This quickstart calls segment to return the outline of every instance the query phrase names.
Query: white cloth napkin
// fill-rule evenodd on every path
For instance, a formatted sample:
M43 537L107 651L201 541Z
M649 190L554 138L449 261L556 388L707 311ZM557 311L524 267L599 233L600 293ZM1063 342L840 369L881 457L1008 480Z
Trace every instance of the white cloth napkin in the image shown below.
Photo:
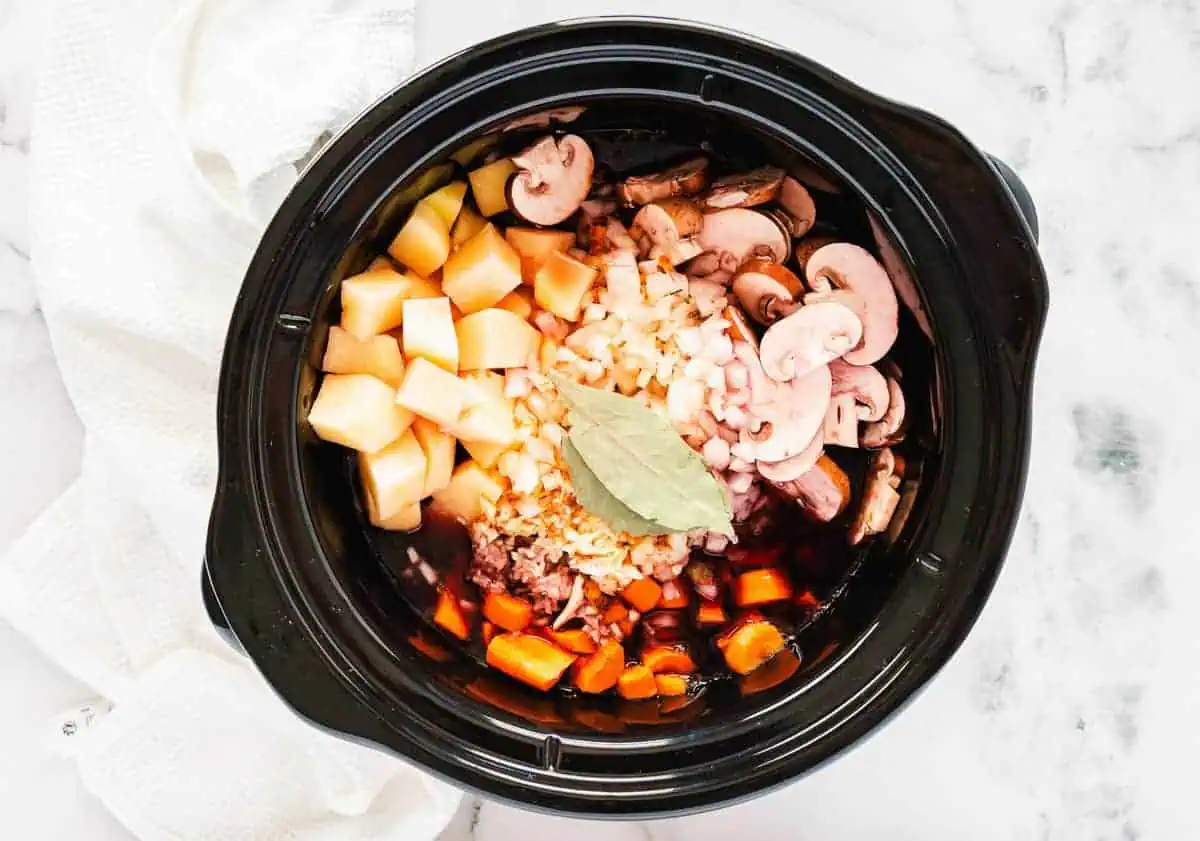
M460 802L460 793L389 756L327 736L293 716L252 669L213 634L199 600L199 573L215 475L215 396L224 334L240 282L262 228L315 144L412 69L413 0L132 0L122 3L64 0L55 9L53 37L46 37L34 122L30 182L32 256L38 291L62 374L86 433L82 474L0 562L0 613L103 697L58 726L89 788L138 836L149 841L334 841L383 838L422 841L439 832Z

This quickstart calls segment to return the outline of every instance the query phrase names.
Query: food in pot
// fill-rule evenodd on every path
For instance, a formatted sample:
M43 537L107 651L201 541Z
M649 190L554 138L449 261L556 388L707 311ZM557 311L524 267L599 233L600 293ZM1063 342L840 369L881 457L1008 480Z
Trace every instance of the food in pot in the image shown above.
M848 241L818 215L819 204L801 181L774 165L735 172L704 155L613 183L583 133L544 134L419 200L381 257L341 284L341 324L331 327L321 361L325 373L307 418L319 438L356 450L365 511L373 528L409 532L439 521L467 531L472 552L462 563L440 564L408 548L409 581L426 588L429 622L491 667L534 689L615 695L631 702L688 696L720 675L766 675L742 691L763 691L799 669L795 629L827 607L831 577L843 575L857 547L885 532L899 504L906 462L901 454L906 406L900 371L889 356L900 330L899 307L889 274L864 243ZM810 563L836 542L843 554Z

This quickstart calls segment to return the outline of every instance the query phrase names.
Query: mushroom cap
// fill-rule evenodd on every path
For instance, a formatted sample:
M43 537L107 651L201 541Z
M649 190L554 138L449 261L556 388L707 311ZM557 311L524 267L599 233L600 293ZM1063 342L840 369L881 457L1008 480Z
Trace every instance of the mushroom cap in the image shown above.
M703 220L700 208L695 202L684 198L671 198L653 202L642 207L634 217L633 225L638 227L657 245L666 246L674 242L694 236L701 230Z
M640 205L674 196L691 195L700 192L708 183L708 159L701 157L696 157L661 172L648 175L628 177L620 186L618 191L622 201L629 205Z
M890 401L888 380L874 367L852 365L842 360L834 360L829 363L833 384L833 396L851 395L858 408L856 415L858 420L874 422L883 418L889 406Z
M817 521L828 522L836 518L847 506L851 497L850 481L845 472L824 453L802 474L784 482L769 481L781 491L794 499L804 511Z
M862 431L860 440L864 447L874 449L897 443L903 439L902 427L906 416L906 403L903 391L897 378L887 377L888 403L886 410L881 419L867 425Z
M827 245L837 242L835 238L825 235L808 235L797 240L793 245L793 251L797 265L802 273L809 258L818 250ZM812 290L812 285L808 281L807 275L805 275L806 287Z
M859 422L857 416L858 407L852 394L841 394L832 397L825 420L823 432L826 443L831 445L854 448L859 445Z
M853 311L839 303L821 302L806 305L768 328L760 342L760 357L763 369L768 377L781 382L800 377L817 368L827 368L827 363L840 357L857 344L861 338L863 326Z
M890 450L886 448L877 453L871 465L860 506L849 534L849 540L852 545L857 545L868 536L880 533L886 530L900 501L898 489L900 477L895 473L896 462Z
M776 220L764 213L749 208L731 208L704 214L702 228L697 238L699 243L705 250L731 254L737 267L753 256L769 255L782 264L790 254L791 239Z
M796 297L803 288L799 279L789 269L775 262L761 259L751 259L739 269L733 280L732 289L747 315L760 324L769 325L789 314L794 308Z
M798 479L814 467L822 455L824 444L823 437L818 433L803 450L795 455L781 461L774 462L758 460L755 465L756 470L763 479L784 490L783 485Z
M812 227L816 220L816 206L809 191L795 178L788 176L782 180L777 199L779 205L790 219L793 237L800 237L807 233Z
M738 207L751 207L771 201L778 194L784 175L783 170L773 166L765 166L749 172L727 176L715 180L701 200L705 207L712 209L724 209Z
M594 161L591 149L583 139L575 135L566 135L556 140L553 136L543 137L511 160L519 168L509 181L507 187L509 206L518 217L532 224L543 225L556 225L571 216L587 198L592 184Z
M759 433L766 432L765 436L755 435L755 461L780 462L800 453L810 446L819 433L825 417L831 394L832 380L827 366L822 365L806 374L783 383L772 383L767 379L766 396L751 388L752 398L749 414L763 423Z
M804 272L811 288L819 292L834 288L848 290L858 296L862 302L861 316L863 329L860 342L845 354L846 361L856 365L871 365L885 355L895 341L898 334L898 303L893 285L882 265L866 250L854 244L838 242L824 246L812 254L805 264Z

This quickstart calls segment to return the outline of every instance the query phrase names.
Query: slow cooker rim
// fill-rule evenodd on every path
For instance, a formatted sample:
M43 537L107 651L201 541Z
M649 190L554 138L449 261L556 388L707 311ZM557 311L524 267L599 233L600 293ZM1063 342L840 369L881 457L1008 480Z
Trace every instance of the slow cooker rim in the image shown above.
M937 659L944 663L953 652L953 650L961 640L961 636L964 635L967 628L974 620L977 611L968 616L967 619L966 626L961 629L961 633L955 635L958 636L958 640L951 644L949 648L943 648L940 653L939 657ZM985 590L990 588L991 584L994 580L996 570L998 570L999 563L998 559L995 564L995 568L990 575L984 577ZM504 42L508 39L516 36L506 36L506 38L502 38L484 45L479 48L473 48L467 51L468 54L473 54L476 49L482 49L488 47L490 44L493 48L498 43ZM849 83L842 80L845 84L850 86L853 90L853 92L868 99L881 99L871 94L859 91L856 86L853 86ZM1018 396L1024 401L1026 418L1024 419L1027 426L1028 405L1027 382L1024 391L1025 392ZM823 76L836 76L836 74L831 74L823 68L819 68L814 66L807 68L810 72L816 72ZM459 54L459 55L437 65L436 65L426 73L430 73L443 67L447 64L451 63L464 54ZM226 388L222 388L222 402L223 408L227 408L227 398L232 399L238 395L230 395ZM707 27L703 27L704 31L713 34L726 38L734 37L722 31L715 31ZM519 36L532 37L536 34L537 30L531 32L529 31L522 33L518 33ZM612 19L606 19L599 22L603 24L610 24L614 22ZM227 377L224 373L222 378L223 384L229 381L233 378ZM656 20L651 22L657 26L661 25L664 22L660 20ZM1018 471L1020 477L1022 480L1025 472L1022 465L1022 469ZM267 523L260 519L259 524L261 526L266 527ZM1025 437L1024 448L1027 454L1027 435ZM920 683L932 676L932 672L930 672ZM798 60L796 57L789 55L788 56L789 60ZM1001 546L998 551L1002 557L1003 552L1003 547ZM879 722L873 722L868 728L875 726ZM227 357L227 362L232 362L232 356ZM985 593L981 594L977 594L977 598L981 598ZM588 21L589 25L595 25L595 22ZM222 466L225 467L225 458L222 461ZM594 807L595 803L588 803L589 806ZM419 80L414 80L408 84L413 84ZM239 309L242 305L241 300L239 302ZM628 19L620 21L624 24ZM331 144L329 148L331 148L336 144ZM674 809L669 809L668 811L677 811ZM671 24L675 26L679 26L679 24ZM256 256L256 264L259 258ZM894 706L891 712L895 711ZM908 111L913 109L903 109ZM1023 459L1027 458L1027 455L1023 457ZM553 28L559 28L557 25ZM264 238L264 243L266 242L266 238ZM1003 542L1007 543L1007 539ZM799 60L803 63L802 59ZM722 802L728 802L723 800ZM225 471L223 471L224 476Z

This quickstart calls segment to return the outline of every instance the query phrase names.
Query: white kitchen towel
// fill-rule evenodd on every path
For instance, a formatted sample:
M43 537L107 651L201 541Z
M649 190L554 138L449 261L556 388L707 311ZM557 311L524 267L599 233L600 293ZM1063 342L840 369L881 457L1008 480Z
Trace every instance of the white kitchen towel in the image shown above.
M389 756L330 737L293 717L249 665L214 636L199 601L199 574L208 513L215 484L215 401L221 350L232 304L261 229L316 144L410 71L413 52L413 0L132 0L122 3L64 0L54 4L34 113L30 182L32 258L40 300L65 382L86 434L81 475L0 562L0 613L105 699L60 727L88 787L138 836L149 841L321 841L434 837L458 805L460 794Z

